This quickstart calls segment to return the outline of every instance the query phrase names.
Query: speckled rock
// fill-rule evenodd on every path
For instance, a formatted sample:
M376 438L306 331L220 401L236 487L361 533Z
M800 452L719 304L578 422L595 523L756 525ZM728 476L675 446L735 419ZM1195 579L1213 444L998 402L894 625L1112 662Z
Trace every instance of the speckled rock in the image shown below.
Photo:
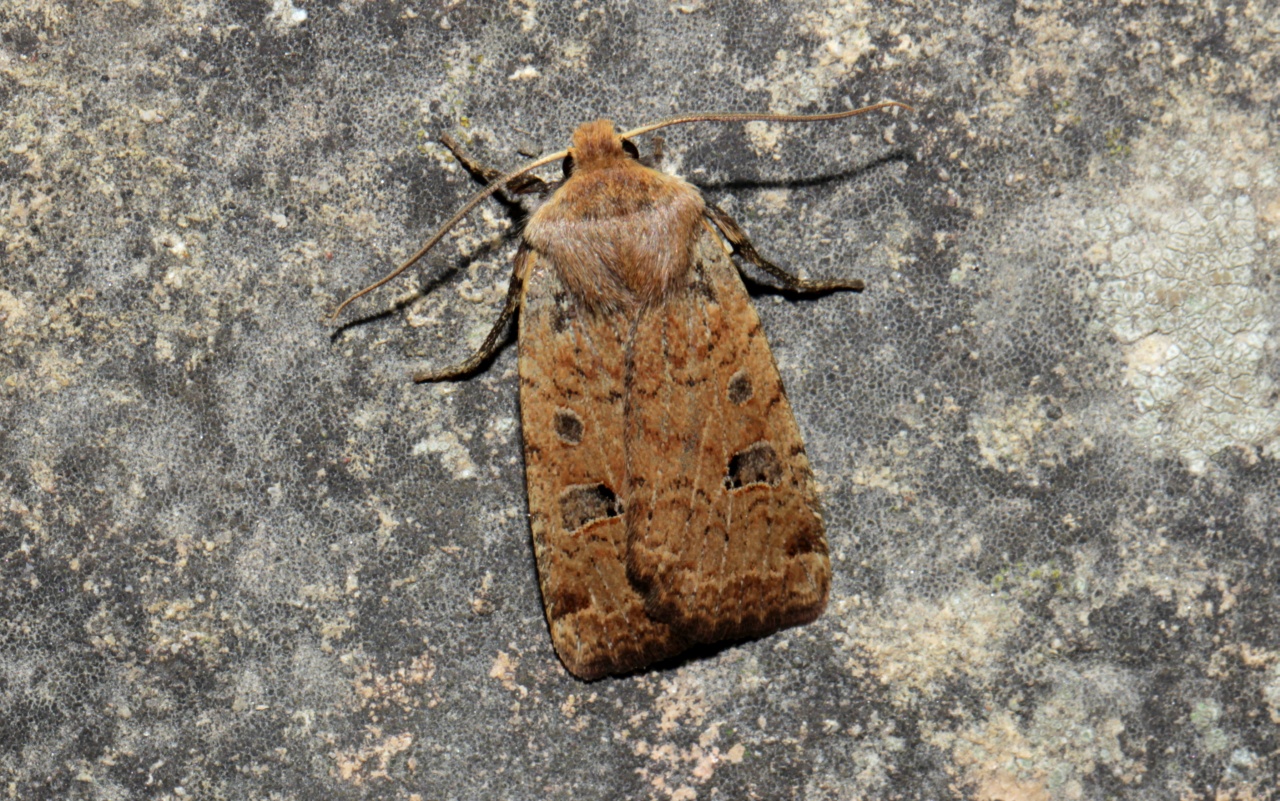
M0 797L21 799L958 798L966 799L1271 798L1280 768L1280 374L1276 352L1280 219L1280 49L1275 11L1264 4L876 4L845 2L255 2L71 4L54 0L0 0ZM476 188L435 137L450 132L478 158L503 169L564 146L577 123L605 116L627 127L687 110L835 110L885 97L919 110L821 125L701 125L665 131L666 168L688 177L743 224L762 254L812 277L864 277L867 292L797 302L763 290L755 297L821 486L834 569L831 606L815 624L616 679L579 683L557 663L542 616L526 518L513 346L468 382L413 386L410 371L461 359L482 340L502 303L518 212L493 202L472 215L406 280L360 301L337 331L323 317L413 249Z

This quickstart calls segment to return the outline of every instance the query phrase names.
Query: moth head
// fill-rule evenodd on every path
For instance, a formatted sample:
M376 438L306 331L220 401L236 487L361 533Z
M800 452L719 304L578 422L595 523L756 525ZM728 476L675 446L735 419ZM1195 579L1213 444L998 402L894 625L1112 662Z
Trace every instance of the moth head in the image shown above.
M638 160L639 153L635 145L629 140L618 135L611 120L602 119L580 125L573 134L572 144L562 164L565 178L570 177L576 170L604 168L623 160Z

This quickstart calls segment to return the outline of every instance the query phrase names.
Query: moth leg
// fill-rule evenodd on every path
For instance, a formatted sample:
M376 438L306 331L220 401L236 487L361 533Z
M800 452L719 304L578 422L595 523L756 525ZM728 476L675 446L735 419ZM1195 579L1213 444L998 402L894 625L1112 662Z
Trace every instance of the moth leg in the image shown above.
M860 291L866 287L862 279L841 279L822 281L815 281L802 278L785 270L762 257L755 249L746 234L728 214L708 201L705 206L705 214L731 244L736 252L753 265L773 276L783 283L788 290L803 293L820 293L843 290Z
M456 364L436 370L423 370L413 374L413 381L419 383L452 380L463 378L471 374L494 355L500 347L500 341L509 321L520 307L523 294L528 255L526 248L522 246L516 254L513 273L509 283L506 301L502 311L483 343L469 358Z
M487 185L505 174L499 170L485 166L472 159L452 137L447 134L441 134L440 141L468 171ZM546 193L550 189L549 185L538 177L531 175L525 175L511 181L505 189L513 194Z

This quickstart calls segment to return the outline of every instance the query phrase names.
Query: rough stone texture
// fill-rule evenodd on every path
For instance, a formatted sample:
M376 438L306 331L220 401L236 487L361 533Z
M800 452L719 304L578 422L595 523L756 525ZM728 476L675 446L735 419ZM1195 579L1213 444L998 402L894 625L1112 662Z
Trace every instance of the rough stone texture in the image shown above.
M1280 467L1277 463L1280 20L1274 4L642 2L88 3L0 1L0 796L25 799L918 798L1031 799L1269 797L1280 766ZM321 316L414 247L475 188L433 138L450 131L483 160L505 168L565 144L576 123L606 115L627 126L687 110L823 111L890 96L920 110L809 127L700 125L667 132L668 162L741 220L764 255L814 276L864 276L868 292L794 303L764 292L757 300L822 488L834 566L831 609L816 624L625 678L580 684L556 662L542 617L525 516L513 346L470 382L415 387L407 373L460 358L480 341L501 304L512 215L495 203L474 214L414 276L361 302L336 335Z

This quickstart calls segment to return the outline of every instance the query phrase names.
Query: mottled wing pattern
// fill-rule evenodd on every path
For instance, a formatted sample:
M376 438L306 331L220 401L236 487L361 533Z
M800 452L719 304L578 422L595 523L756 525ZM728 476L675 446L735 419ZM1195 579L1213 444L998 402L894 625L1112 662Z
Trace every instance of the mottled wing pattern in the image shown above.
M626 352L633 321L622 314L589 314L578 306L558 278L551 264L529 249L523 249L525 284L519 335L522 421L530 518L544 604L555 650L571 673L586 679L631 670L681 651L688 644L668 626L650 619L626 575L626 473L625 438Z
M826 542L804 447L757 315L722 240L706 225L695 246L687 289L643 313L628 348L625 437L629 480L625 496L628 578L643 596L647 617L666 624L690 641L706 642L755 636L815 619L824 609L831 577Z
M636 313L591 314L574 301L546 260L525 249L525 293L520 320L521 403L531 524L545 609L557 653L570 671L583 679L625 672L682 652L692 644L756 636L815 619L825 606L831 576L824 533L804 447L759 320L722 240L708 226L695 245L688 284L663 302Z

